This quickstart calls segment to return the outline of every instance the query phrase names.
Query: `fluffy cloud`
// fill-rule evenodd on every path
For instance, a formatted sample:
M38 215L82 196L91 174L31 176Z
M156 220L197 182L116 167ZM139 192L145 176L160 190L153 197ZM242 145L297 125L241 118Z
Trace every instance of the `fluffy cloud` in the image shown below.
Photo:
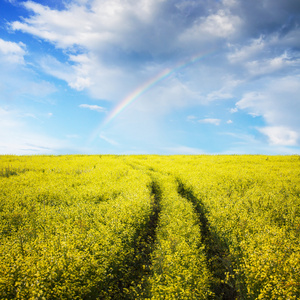
M145 51L146 49L159 52L165 52L166 43L161 46L161 38L166 37L167 41L171 42L171 37L167 35L172 35L174 25L164 18L166 12L171 8L169 4L162 1L150 1L146 0L136 1L107 0L103 1L96 0L94 1L78 1L72 2L63 10L56 10L31 1L24 2L25 8L33 12L33 15L22 22L16 21L11 24L12 30L20 30L31 34L54 43L58 48L69 49L74 49L77 45L92 50L107 50L110 46L115 45L126 51ZM173 13L174 21L180 20L180 12L178 9ZM174 5L171 9L175 10Z
M156 63L167 58L170 66L175 65L179 57L184 57L209 49L228 49L227 57L230 63L235 64L238 71L243 65L251 76L273 73L286 67L295 66L295 58L292 52L287 55L282 49L296 44L297 21L300 15L295 13L299 6L296 0L291 0L284 4L280 1L263 0L263 6L259 0L251 1L251 5L244 1L223 0L219 2L179 1L154 1L144 0L136 1L106 0L78 1L69 2L63 10L51 8L32 1L24 2L24 7L32 13L28 18L11 23L11 28L31 34L52 43L58 48L63 49L69 58L68 64L63 64L49 56L43 59L41 64L44 71L67 82L69 86L77 90L88 89L93 97L101 99L116 100L140 84L141 79L147 80L154 74L151 70ZM208 99L226 99L232 96L231 91L222 91L223 86L218 86L215 92L209 91ZM211 67L221 62L209 63ZM292 15L293 23L287 18ZM117 81L120 88L114 88ZM186 84L182 78L182 83Z
M229 41L236 35L238 35L239 28L242 22L239 16L233 15L229 10L225 9L221 9L213 13L206 16L199 17L192 26L185 29L179 36L179 41L185 45L188 45L201 48L214 47L218 40L225 40Z
M41 68L44 72L62 80L66 81L70 87L80 91L90 86L91 84L91 80L89 72L87 71L88 63L76 63L80 60L76 57L78 60L73 64L67 63L62 63L53 57L48 55L44 57L39 61ZM75 56L70 56L70 62L72 62L72 58Z
M106 109L102 107L97 105L82 104L78 106L81 108L86 108L94 111L101 112L105 112L106 110Z
M294 128L300 128L300 121L299 117L300 105L299 97L300 93L300 77L296 76L292 77L288 76L283 78L273 80L264 88L255 92L246 93L241 100L236 103L237 108L245 110L253 114L263 116L268 124L275 125L286 126Z
M249 43L245 45L241 46L238 45L228 44L230 50L231 50L228 56L229 61L233 63L242 63L254 57L257 57L258 54L262 53L266 46L263 36L261 36L258 38L253 40Z
M47 74L65 81L72 88L78 91L87 91L89 96L97 99L121 102L163 70L176 68L178 61L187 61L197 53L208 53L203 60L196 63L187 64L187 68L178 69L170 76L156 81L142 96L142 101L134 101L133 112L123 114L129 123L140 117L141 125L147 115L148 120L155 120L174 109L180 109L188 107L208 107L213 102L228 102L227 113L235 101L237 106L229 111L237 116L243 110L252 115L262 116L266 124L258 130L269 138L270 143L278 145L294 145L298 138L294 133L300 130L299 119L296 112L300 111L299 102L299 68L300 64L299 43L300 5L298 0L259 0L247 1L235 0L205 1L191 0L187 1L175 0L167 1L137 0L75 0L65 2L65 7L58 9L30 1L23 2L24 7L30 12L28 16L10 24L11 29L32 35L53 44L57 51L63 53L65 60L44 54L37 62L41 70ZM27 49L22 43L7 43L0 40L0 51L13 60L23 63ZM222 120L208 118L194 122L206 124L220 125ZM85 104L85 108L101 111L101 107ZM220 115L208 111L205 115Z
M206 118L207 119L198 120L199 123L205 124L209 124L216 125L216 126L220 125L221 121L220 119Z
M250 75L254 76L261 75L270 74L298 64L298 61L294 61L290 60L286 52L284 54L277 57L267 59L259 60L261 61L256 60L246 63L246 67L247 67L250 74Z
M24 56L26 53L26 45L21 42L17 43L8 41L6 41L0 38L0 53L2 57L1 58L1 63L9 62L10 63L24 64Z
M236 103L238 109L246 110L250 114L263 117L269 126L258 130L269 137L269 141L273 144L292 145L296 144L298 136L295 132L300 132L300 121L299 117L300 105L299 97L300 93L300 77L296 76L292 77L288 76L280 79L273 80L262 90L254 92L246 93L241 100Z
M291 128L280 126L267 126L269 127L260 128L259 131L264 134L269 138L269 142L274 145L293 146L297 145L297 143L299 139L299 133L290 129Z

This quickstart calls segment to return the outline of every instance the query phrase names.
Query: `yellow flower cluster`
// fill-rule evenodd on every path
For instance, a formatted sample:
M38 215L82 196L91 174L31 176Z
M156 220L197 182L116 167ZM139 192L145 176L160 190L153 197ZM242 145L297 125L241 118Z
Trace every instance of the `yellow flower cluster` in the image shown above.
M0 156L0 299L222 299L300 299L300 156L115 156L111 155L97 156L72 155L68 156Z
M224 278L225 283L236 290L238 298L253 299L300 299L300 179L300 156L184 156L173 159L156 158L156 165L180 179L184 185L202 205L207 219L208 229L219 260L221 261L227 274Z
M159 183L160 200L159 198L161 208L156 240L155 248L152 254L153 274L150 280L152 299L184 299L188 300L197 299L206 299L213 293L210 291L211 275L208 269L203 244L202 246L199 220L194 210L192 203L178 194L178 185L174 178L158 173L153 173L154 181Z
M0 263L0 299L6 299L112 299L126 297L126 289L134 276L135 248L138 238L147 228L151 212L150 177L129 167L122 159L94 157L75 156L73 157L2 157L2 165L16 170L17 175L3 176L0 180L1 202L0 216L1 220ZM28 160L27 171L19 173Z

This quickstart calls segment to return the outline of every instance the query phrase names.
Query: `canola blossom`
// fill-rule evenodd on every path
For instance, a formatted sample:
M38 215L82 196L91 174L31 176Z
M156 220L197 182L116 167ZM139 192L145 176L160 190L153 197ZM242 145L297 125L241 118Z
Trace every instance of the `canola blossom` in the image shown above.
M157 156L153 155L119 156L106 155L34 156L7 156L0 156L0 299L300 299L300 156L257 156L253 155L231 156Z

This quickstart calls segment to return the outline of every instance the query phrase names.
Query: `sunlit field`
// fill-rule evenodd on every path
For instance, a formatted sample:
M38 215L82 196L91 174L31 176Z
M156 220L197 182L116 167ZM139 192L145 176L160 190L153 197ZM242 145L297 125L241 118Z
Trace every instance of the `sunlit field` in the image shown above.
M152 156L72 155L68 156L0 156L0 299L247 299L300 299L300 156L254 156L249 155L207 156Z

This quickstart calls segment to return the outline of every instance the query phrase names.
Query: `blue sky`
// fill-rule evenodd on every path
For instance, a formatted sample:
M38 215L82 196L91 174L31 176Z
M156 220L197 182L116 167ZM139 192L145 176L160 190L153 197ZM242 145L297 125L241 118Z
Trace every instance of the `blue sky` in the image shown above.
M0 154L95 154L281 154L300 154L300 0L209 0L59 0L28 1L2 0L0 4Z

